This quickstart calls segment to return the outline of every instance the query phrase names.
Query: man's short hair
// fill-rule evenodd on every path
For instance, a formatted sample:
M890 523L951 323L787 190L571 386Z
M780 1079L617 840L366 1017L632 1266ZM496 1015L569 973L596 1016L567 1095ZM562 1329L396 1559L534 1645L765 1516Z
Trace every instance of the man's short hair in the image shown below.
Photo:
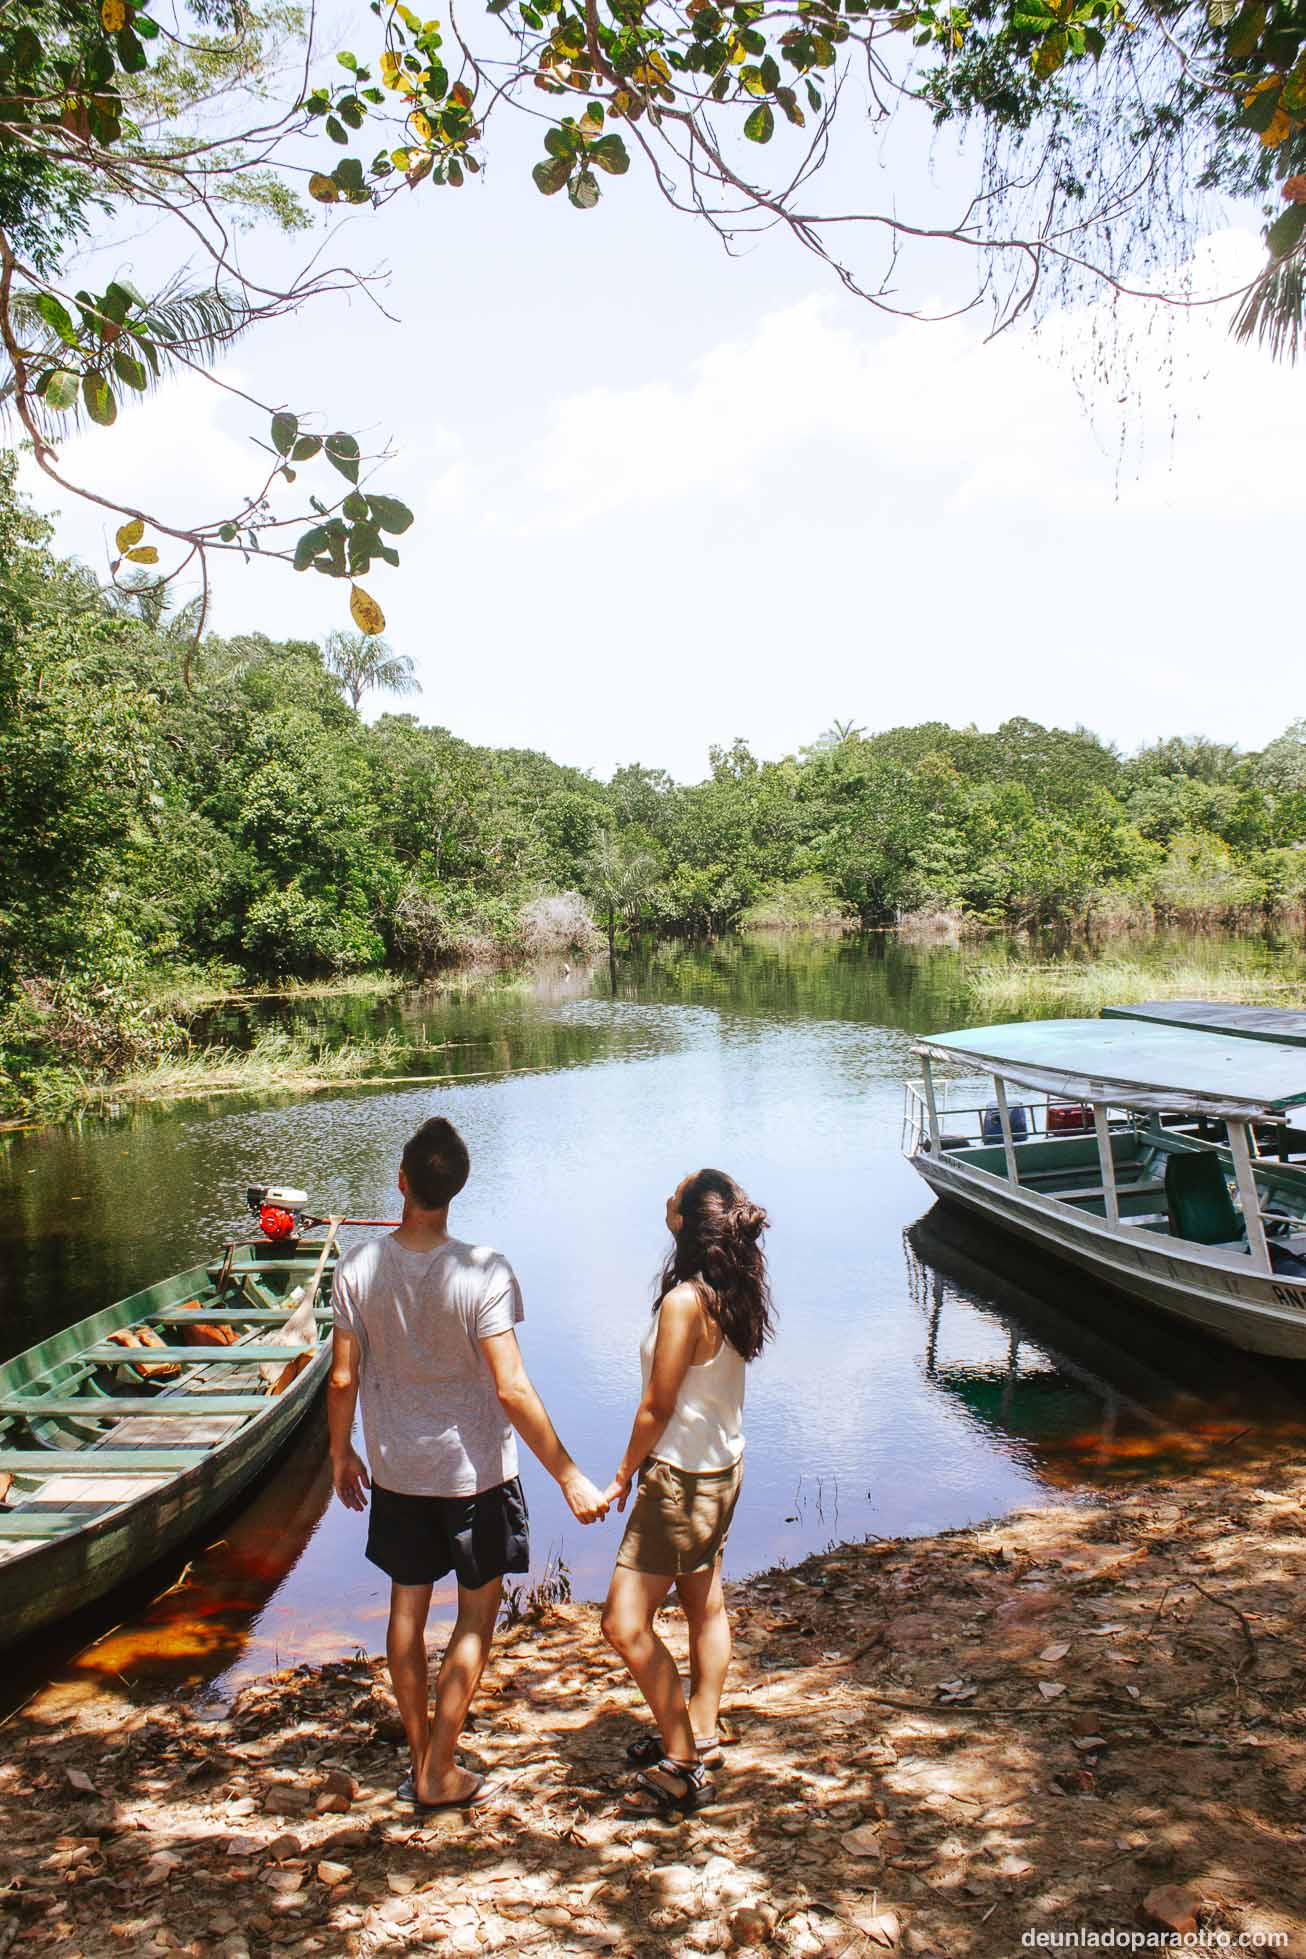
M432 1117L422 1124L404 1147L401 1160L410 1194L421 1208L431 1210L445 1208L463 1188L469 1175L470 1160L466 1145L452 1124L443 1117Z

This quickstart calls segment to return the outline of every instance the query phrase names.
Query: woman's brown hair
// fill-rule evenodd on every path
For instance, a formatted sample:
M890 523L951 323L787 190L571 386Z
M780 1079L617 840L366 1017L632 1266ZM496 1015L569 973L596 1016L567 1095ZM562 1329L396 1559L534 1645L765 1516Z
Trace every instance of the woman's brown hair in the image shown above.
M768 1222L766 1211L753 1204L732 1178L717 1169L702 1169L688 1181L680 1195L681 1228L661 1276L659 1299L679 1283L692 1283L698 1290L706 1311L715 1320L730 1343L747 1362L755 1359L774 1332L774 1318L765 1258L759 1239Z

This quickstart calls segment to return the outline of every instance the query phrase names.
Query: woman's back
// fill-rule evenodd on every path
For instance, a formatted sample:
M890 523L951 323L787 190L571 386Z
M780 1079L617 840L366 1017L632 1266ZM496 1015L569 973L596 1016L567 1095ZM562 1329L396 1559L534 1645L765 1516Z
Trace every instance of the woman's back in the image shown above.
M654 1457L690 1473L729 1469L741 1460L744 1451L743 1412L747 1363L724 1335L714 1356L688 1368L677 1397L675 1409L654 1450ZM650 1380L660 1318L655 1312L641 1344L641 1369L645 1388Z

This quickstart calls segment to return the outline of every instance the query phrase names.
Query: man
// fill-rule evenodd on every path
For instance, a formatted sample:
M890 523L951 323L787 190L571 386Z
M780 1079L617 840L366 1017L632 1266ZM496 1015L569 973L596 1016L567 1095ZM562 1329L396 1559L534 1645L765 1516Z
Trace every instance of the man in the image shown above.
M350 1509L371 1508L366 1556L392 1579L386 1658L414 1764L399 1793L420 1808L469 1808L489 1800L491 1786L456 1763L454 1751L489 1654L507 1574L529 1569L528 1517L520 1482L514 1428L559 1486L581 1524L606 1515L605 1499L567 1454L526 1371L513 1328L524 1316L518 1281L501 1254L457 1240L448 1231L448 1209L469 1176L468 1150L452 1124L439 1117L427 1120L405 1146L398 1180L404 1211L397 1231L355 1246L340 1259L334 1278L335 1333L328 1413L335 1492ZM425 1629L434 1582L453 1571L458 1583L458 1616L437 1677L433 1719L429 1717ZM359 1389L370 1474L350 1442Z

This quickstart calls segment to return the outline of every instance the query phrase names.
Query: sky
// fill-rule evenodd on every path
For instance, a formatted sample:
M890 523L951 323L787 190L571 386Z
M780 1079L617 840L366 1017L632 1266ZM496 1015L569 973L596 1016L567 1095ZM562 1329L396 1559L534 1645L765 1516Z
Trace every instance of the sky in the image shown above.
M1296 490L1306 424L1301 375L1229 340L1224 312L1130 308L1124 349L1089 375L1088 349L1103 322L1088 306L986 343L979 315L937 325L877 315L787 241L772 237L731 258L694 220L670 213L634 169L591 214L537 195L526 176L536 140L530 130L494 151L484 177L459 194L429 189L349 220L332 250L385 275L380 300L332 298L241 343L221 370L230 385L397 452L375 484L415 509L398 571L379 566L364 582L385 609L389 643L414 660L423 693L398 705L475 742L535 748L601 776L635 760L692 781L706 772L709 745L744 737L762 757L794 752L839 718L873 730L932 718L990 728L1011 715L1091 728L1128 750L1164 734L1201 732L1258 748L1306 710L1304 692L1265 684L1280 667L1272 597L1301 551ZM221 514L250 482L262 417L191 376L63 446L67 471L127 501L190 519ZM347 589L314 574L229 561L216 575L214 628L316 638L348 622ZM59 493L28 464L22 479L39 507L57 514L56 545L105 571L113 524ZM1201 277L1230 284L1260 261L1259 232L1252 212L1201 245ZM169 261L166 241L149 237L105 241L85 270L148 279ZM253 241L250 264L287 264L303 241ZM889 178L903 163L867 152Z

